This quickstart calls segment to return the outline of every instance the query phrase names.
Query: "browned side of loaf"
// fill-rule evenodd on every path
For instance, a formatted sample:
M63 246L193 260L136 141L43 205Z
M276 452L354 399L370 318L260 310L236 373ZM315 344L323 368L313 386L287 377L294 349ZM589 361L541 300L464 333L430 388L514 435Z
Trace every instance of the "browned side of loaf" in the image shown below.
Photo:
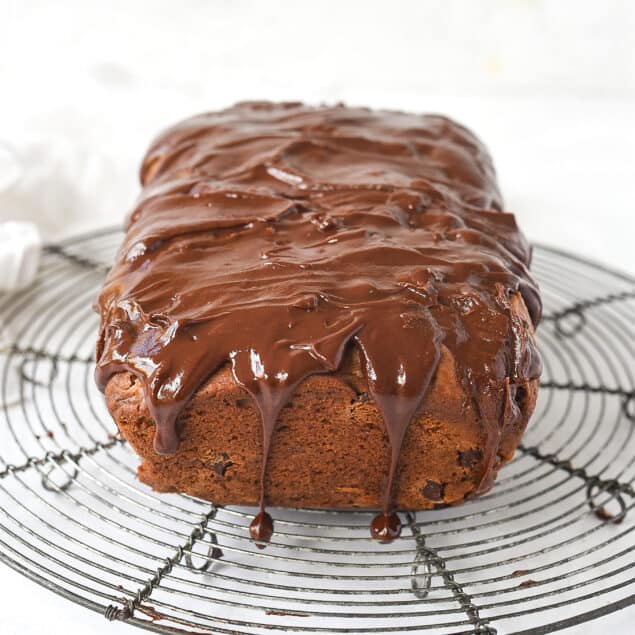
M380 414L369 396L358 350L352 348L341 369L334 374L312 376L303 382L282 412L276 426L266 478L267 501L270 505L323 508L378 508L389 464L389 445ZM179 419L182 443L175 455L159 456L153 448L154 424L145 405L142 386L129 372L113 375L106 388L106 403L122 434L141 458L139 478L160 492L183 492L221 504L256 505L259 497L262 437L260 418L247 392L234 382L228 365L213 374L195 395ZM484 434L472 402L456 379L452 354L444 347L440 364L417 419L410 424L402 450L395 499L399 509L418 509L459 502L474 493L486 470L483 452ZM538 379L512 386L512 392L523 416L502 428L495 470L512 457L533 410L538 392ZM524 303L518 294L511 307L530 326ZM506 393L503 385L496 388L502 410Z

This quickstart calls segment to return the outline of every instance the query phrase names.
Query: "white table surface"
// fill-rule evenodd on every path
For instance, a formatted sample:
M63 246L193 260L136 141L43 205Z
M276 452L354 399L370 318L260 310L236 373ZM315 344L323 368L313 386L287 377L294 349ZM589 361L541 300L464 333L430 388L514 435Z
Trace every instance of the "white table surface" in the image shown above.
M136 193L136 166L151 137L163 126L189 114L247 98L298 98L315 102L327 100L450 114L476 130L493 152L507 204L531 239L574 251L635 275L635 109L632 72L635 68L635 55L619 40L633 23L633 11L623 9L613 21L576 10L580 3L513 3L518 19L516 37L527 44L543 28L544 12L553 20L567 20L565 4L578 29L588 28L589 36L561 31L569 49L577 36L582 57L575 73L558 58L557 34L551 33L550 48L521 55L507 30L505 52L486 61L492 74L509 60L512 71L505 85L488 76L469 83L478 70L469 49L452 59L451 71L425 82L425 64L405 68L400 56L413 46L429 57L440 47L447 56L452 47L425 41L423 16L418 15L420 34L391 15L384 26L393 38L383 46L394 51L378 56L373 48L381 28L364 23L358 47L351 44L350 33L341 25L355 20L355 12L337 4L346 15L333 23L317 9L303 16L288 3L284 12L240 3L243 14L220 2L226 13L189 1L189 21L185 25L182 12L171 14L165 3L111 3L85 8L92 3L68 2L61 5L11 2L4 8L0 39L0 138L10 142L22 156L25 172L22 181L9 193L0 194L0 219L21 218L36 220L48 240L122 220ZM107 623L103 617L65 601L0 564L0 635L111 634L132 632L125 624ZM635 609L631 608L566 632L580 635L611 630L616 635L632 634ZM492 34L478 43L475 55L491 44L504 20L497 14L487 22ZM583 53L602 35L604 54L614 56L598 63L597 55ZM298 24L307 25L301 35L291 35L294 51L289 53L281 42ZM462 21L453 17L454 28L469 34L475 9ZM453 90L452 73L472 87L469 92ZM534 91L530 72L535 72L540 84ZM172 39L162 37L177 20ZM526 26L523 11L536 22ZM596 84L588 87L588 70ZM195 21L194 10L206 18ZM622 60L616 71L612 58ZM429 20L440 21L436 10ZM462 39L461 46L477 46Z

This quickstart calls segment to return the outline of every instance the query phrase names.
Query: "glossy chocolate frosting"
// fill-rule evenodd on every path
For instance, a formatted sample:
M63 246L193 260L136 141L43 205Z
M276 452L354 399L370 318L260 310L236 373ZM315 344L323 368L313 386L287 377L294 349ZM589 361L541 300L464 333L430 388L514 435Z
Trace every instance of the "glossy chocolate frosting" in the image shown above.
M528 272L531 252L512 215L504 211L489 154L471 132L444 117L343 107L308 107L301 104L243 103L219 112L194 117L166 131L152 145L141 167L142 194L128 220L127 235L97 303L102 317L96 378L102 390L114 372L134 372L143 385L148 408L156 423L155 450L173 454L179 447L178 414L203 382L224 363L230 360L235 380L251 394L261 414L263 433L261 512L250 528L255 540L267 540L273 528L265 509L264 477L277 416L300 382L311 374L335 372L349 343L359 347L365 364L369 390L383 418L390 446L382 513L373 522L371 533L382 541L399 535L399 521L391 505L402 440L432 381L443 345L452 353L458 378L480 415L484 429L486 468L479 490L487 487L500 435L500 388L538 377L541 364L527 325L511 310L511 296L520 291L535 327L540 319L541 305L536 285Z

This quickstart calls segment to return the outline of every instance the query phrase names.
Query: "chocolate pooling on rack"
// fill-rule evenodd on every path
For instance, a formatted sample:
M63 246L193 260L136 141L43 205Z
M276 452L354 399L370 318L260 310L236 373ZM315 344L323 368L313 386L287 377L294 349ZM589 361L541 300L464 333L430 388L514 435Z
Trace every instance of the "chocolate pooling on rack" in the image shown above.
M336 371L348 345L358 346L364 359L370 394L383 418L390 447L382 511L372 522L371 535L386 542L400 534L400 522L393 506L393 494L398 477L400 449L409 423L416 417L435 374L443 346L451 352L459 380L479 413L484 431L486 467L478 490L490 487L502 419L514 415L509 385L538 377L541 361L526 327L509 309L512 295L521 293L535 327L540 319L541 305L537 288L528 271L531 252L512 215L504 211L490 158L481 143L466 129L442 116L408 114L339 106L312 108L297 104L247 103L187 120L158 137L141 167L142 194L128 220L127 235L97 303L102 317L95 378L103 391L112 374L129 370L143 383L148 410L156 423L154 446L158 453L175 453L179 446L178 414L208 377L228 361L236 381L251 395L260 413L263 430L260 511L249 531L259 545L269 540L274 526L265 508L267 464L279 412L302 381L310 375ZM494 395L503 384L508 396L502 412Z

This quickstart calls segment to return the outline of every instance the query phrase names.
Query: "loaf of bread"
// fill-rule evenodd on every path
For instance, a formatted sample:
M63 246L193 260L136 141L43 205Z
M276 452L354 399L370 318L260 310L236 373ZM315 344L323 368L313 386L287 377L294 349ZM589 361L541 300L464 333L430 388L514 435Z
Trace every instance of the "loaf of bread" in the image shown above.
M537 287L527 270L532 254L511 213L505 213L489 154L473 134L445 117L343 107L309 107L295 103L250 102L190 119L164 132L151 146L141 168L142 194L128 220L126 236L97 303L102 316L95 376L120 431L140 457L139 478L159 492L183 492L222 504L260 505L250 531L259 544L269 540L273 525L264 505L340 509L379 509L370 534L385 542L400 534L399 510L454 504L490 489L500 466L511 458L535 405L541 365L533 333L542 312Z

